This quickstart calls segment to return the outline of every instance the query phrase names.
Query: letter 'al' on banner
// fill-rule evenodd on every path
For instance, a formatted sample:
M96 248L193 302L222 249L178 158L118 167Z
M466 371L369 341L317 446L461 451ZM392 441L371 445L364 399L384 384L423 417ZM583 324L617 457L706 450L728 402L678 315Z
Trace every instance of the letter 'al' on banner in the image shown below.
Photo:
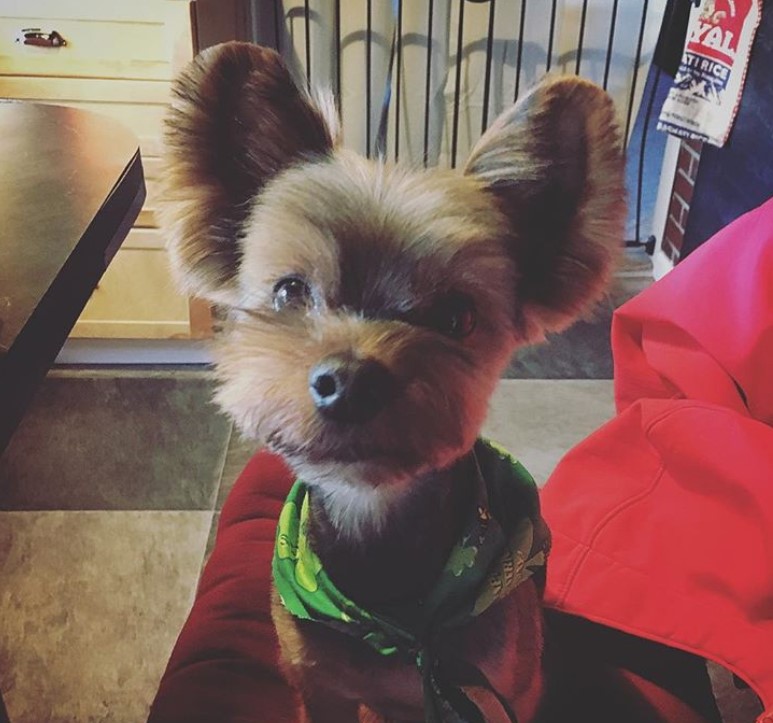
M761 18L763 0L703 0L691 10L686 44L680 65L659 117L658 128L680 137L703 140L720 147L726 142L739 106L754 37Z

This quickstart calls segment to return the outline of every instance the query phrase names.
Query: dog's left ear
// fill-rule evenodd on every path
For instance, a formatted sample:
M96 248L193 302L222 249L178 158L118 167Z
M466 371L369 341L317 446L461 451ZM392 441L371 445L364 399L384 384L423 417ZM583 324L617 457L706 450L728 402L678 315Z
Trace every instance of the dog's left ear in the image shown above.
M473 150L464 172L482 181L487 191L494 195L510 226L509 244L519 274L516 316L519 332L525 341L538 341L546 332L562 330L599 298L609 278L623 239L625 214L624 159L612 100L602 89L589 82L573 76L546 79L494 122Z
M338 140L337 118L331 101L318 104L295 82L277 52L248 43L229 42L206 49L186 67L173 85L173 100L166 118L164 188L161 216L174 271L181 286L188 292L226 305L238 303L237 275L241 256L240 234L252 208L266 185L285 169L297 163L323 158L332 152Z

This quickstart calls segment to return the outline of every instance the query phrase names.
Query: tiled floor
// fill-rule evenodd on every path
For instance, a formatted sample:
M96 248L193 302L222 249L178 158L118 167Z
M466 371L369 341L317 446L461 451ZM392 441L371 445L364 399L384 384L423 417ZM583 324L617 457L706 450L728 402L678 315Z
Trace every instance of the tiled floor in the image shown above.
M0 687L13 723L142 723L174 641L189 609L222 503L254 447L241 439L210 402L211 383L203 370L56 370L50 374L0 462ZM563 453L613 415L609 326L612 309L647 283L634 267L641 261L633 257L628 264L634 271L623 277L593 320L516 359L494 398L485 432L516 453L542 483ZM734 693L723 670L714 671L729 723L750 723L755 707L751 695Z
M209 404L209 385L200 372L179 371L153 376L52 372L0 463L0 677L0 685L13 723L142 722L170 650L190 605L214 520L227 492L253 450ZM516 452L542 482L563 452L613 414L611 381L505 380L494 398L486 433Z

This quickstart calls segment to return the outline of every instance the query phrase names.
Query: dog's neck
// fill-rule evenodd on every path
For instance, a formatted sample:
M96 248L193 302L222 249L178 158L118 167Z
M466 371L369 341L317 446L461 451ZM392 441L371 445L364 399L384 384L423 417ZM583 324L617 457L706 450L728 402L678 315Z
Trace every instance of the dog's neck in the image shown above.
M427 594L443 567L474 502L476 476L473 460L468 454L446 470L430 472L414 479L371 485L355 485L350 482L311 484L310 538L312 546L332 580L351 599L364 606L420 599Z

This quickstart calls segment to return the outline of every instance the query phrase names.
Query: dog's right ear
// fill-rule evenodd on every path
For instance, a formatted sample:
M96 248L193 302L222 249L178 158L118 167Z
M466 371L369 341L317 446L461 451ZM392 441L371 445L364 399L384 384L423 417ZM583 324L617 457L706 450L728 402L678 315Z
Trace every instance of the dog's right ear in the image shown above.
M174 84L172 104L166 119L165 137L164 190L161 217L176 276L186 292L225 304L237 303L236 276L241 256L240 235L254 201L268 181L290 165L330 153L337 142L337 124L333 110L317 108L306 93L297 87L277 52L247 43L229 42L205 50L190 63Z

